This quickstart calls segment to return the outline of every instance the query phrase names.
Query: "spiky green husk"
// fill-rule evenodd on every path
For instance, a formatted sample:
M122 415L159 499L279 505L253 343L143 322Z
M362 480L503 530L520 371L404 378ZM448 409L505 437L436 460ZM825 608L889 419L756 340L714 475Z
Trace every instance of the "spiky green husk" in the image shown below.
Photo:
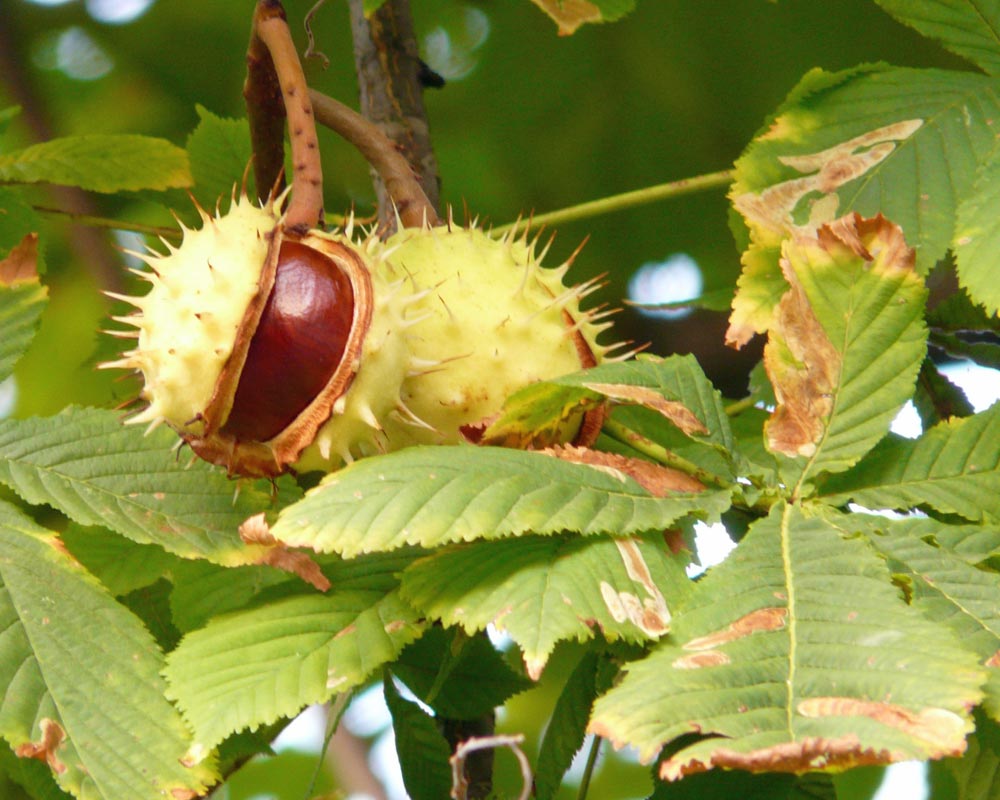
M121 360L100 365L107 368L129 368L141 372L144 383L141 396L149 404L128 422L157 424L164 421L180 431L200 433L201 415L211 399L219 374L230 355L243 314L255 292L268 249L268 236L280 221L274 201L259 207L243 195L234 198L229 213L212 217L203 211L201 229L183 229L183 243L178 249L167 244L167 253L134 254L148 265L149 271L135 271L153 285L150 291L143 297L119 297L135 305L139 312L117 320L139 328L137 348L123 354Z
M459 443L465 439L464 427L479 425L498 413L506 397L529 383L572 372L599 361L607 349L596 343L597 334L607 326L598 324L578 305L595 284L567 288L562 281L570 263L551 269L542 268L533 243L511 235L497 240L478 228L443 227L402 229L381 247L370 245L377 284L386 287L385 295L378 296L356 380L343 399L343 413L334 415L296 465L298 469L329 469L353 458L417 444Z
M144 256L152 289L145 297L127 299L139 308L135 315L118 319L138 327L138 347L106 366L136 369L143 375L146 406L131 422L168 423L199 453L236 474L275 475L289 467L300 471L333 469L356 458L418 444L456 443L498 413L506 397L526 385L595 364L608 352L595 339L606 326L579 305L594 283L567 288L562 281L570 263L551 269L542 268L534 243L513 235L495 240L480 229L448 226L402 230L384 244L373 236L351 243L351 226L342 234L313 231L295 240L333 258L352 276L357 302L370 303L370 311L356 312L353 344L345 356L336 394L304 412L282 433L263 443L236 442L224 431L228 408L223 383L241 379L238 338L247 343L247 307L263 303L283 232L276 200L259 207L241 196L224 216L212 217L202 211L203 227L185 231L181 248Z

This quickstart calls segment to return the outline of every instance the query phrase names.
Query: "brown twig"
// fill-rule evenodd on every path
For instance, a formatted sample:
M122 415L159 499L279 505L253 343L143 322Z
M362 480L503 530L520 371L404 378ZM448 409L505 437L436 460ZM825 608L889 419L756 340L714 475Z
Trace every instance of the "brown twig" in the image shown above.
M256 158L265 160L267 164L255 166L259 194L271 190L283 160L283 146L281 160L277 159L277 143L281 143L280 125L275 121L280 118L275 97L275 86L280 92L291 142L293 173L292 196L285 216L287 228L306 230L321 224L323 218L322 172L312 107L304 74L279 0L258 0L254 15L253 29L248 54L248 75L244 93L249 106Z
M490 750L500 747L509 747L517 758L523 781L523 788L517 800L529 800L532 789L532 776L529 761L520 747L524 740L524 735L497 735L473 738L461 743L450 760L452 768L453 783L451 797L455 800L466 800L468 787L464 773L465 760L474 753L485 750Z
M439 222L436 210L427 197L410 164L388 137L377 127L362 115L337 100L311 89L310 95L317 121L335 132L354 146L372 166L380 177L404 227L414 227L422 224L425 219L429 225Z

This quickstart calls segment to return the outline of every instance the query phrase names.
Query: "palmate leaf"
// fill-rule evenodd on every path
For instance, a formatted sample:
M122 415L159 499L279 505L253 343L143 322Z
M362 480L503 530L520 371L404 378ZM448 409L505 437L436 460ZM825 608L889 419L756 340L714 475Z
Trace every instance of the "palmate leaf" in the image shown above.
M395 659L405 646L419 636L423 627L416 612L398 596L396 573L414 557L410 553L379 555L327 567L326 573L334 587L326 593L297 594L217 617L201 629L188 634L168 657L164 673L169 684L168 695L175 700L194 731L199 745L210 749L234 732L290 717L309 704L321 702L364 681L380 666Z
M953 241L958 203L970 194L979 164L992 152L995 143L990 122L1000 113L1000 93L994 80L974 73L905 69L875 64L836 74L815 70L806 75L779 110L767 131L757 137L737 162L737 175L730 195L745 224L737 234L743 241L750 237L727 338L734 343L745 343L753 333L766 330L781 292L782 277L778 265L778 244L792 232L808 232L852 210L868 217L880 212L902 227L907 242L917 250L917 271L925 273L942 258Z
M844 504L851 500L870 509L908 509L925 504L943 513L956 514L974 522L1000 518L1000 403L972 417L954 419L938 424L914 441L892 436L883 441L853 470L830 478L819 491L825 501L833 505Z
M993 2L981 2L977 0L875 0L879 5L895 18L912 27L924 35L938 40L944 47L978 65L986 72L994 75L1000 73L1000 6Z
M850 467L887 433L891 422L910 395L926 351L926 328L922 318L926 290L913 268L913 252L906 246L899 228L881 217L865 220L854 213L820 228L815 238L803 236L784 242L782 268L790 287L776 309L764 353L764 363L777 400L777 409L765 425L765 440L770 451L792 458L781 465L784 481L798 494L802 483L823 472L841 471Z
M198 557L229 565L253 562L259 551L240 542L238 527L247 517L273 506L271 487L264 482L238 485L228 480L223 472L200 460L188 466L178 460L175 450L177 437L165 429L146 434L137 426L123 426L114 411L70 407L54 417L0 421L0 481L8 485L29 503L51 505L82 525L102 525L141 544L157 544L172 553L189 558ZM289 481L278 483L291 499L299 493Z
M816 769L944 757L961 753L986 673L946 626L934 624L904 603L891 584L885 566L862 539L843 539L832 524L796 506L778 503L767 518L755 523L734 553L699 582L688 601L680 606L670 638L658 644L648 658L628 666L625 679L596 703L591 730L620 745L632 744L647 761L664 745L692 732L709 738L684 743L661 764L660 777L670 780L715 767L802 773Z
M42 182L73 186L97 192L112 193L122 191L161 190L192 185L186 152L166 140L131 134L92 134L54 139L11 153L0 155L0 183L31 183Z
M7 504L0 504L0 688L0 733L21 756L47 761L62 788L85 800L161 800L165 797L194 795L216 779L210 763L200 762L178 712L164 698L165 685L159 674L163 656L141 622L118 603L64 551L59 540Z
M623 473L588 465L572 463L540 453L489 447L411 447L383 456L361 460L327 477L302 500L284 509L270 532L280 541L293 546L306 546L322 552L335 552L349 558L361 553L386 551L406 545L432 547L447 543L534 533L546 534L567 530L590 534L609 532L624 534L662 528L689 514L715 519L729 504L728 490L674 493L656 498Z
M660 533L626 538L566 535L536 536L490 542L478 542L448 548L420 559L403 572L401 588L403 598L426 615L475 633L492 623L497 630L506 631L522 649L527 672L534 680L539 677L556 643L568 639L583 641L593 638L598 630L607 638L643 643L657 638L669 630L672 608L690 586L683 568L683 559L671 555Z

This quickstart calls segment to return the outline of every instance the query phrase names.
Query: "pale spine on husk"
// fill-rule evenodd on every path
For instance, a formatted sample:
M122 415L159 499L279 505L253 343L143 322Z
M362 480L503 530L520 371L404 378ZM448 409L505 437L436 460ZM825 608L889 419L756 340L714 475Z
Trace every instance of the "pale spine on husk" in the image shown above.
M350 245L371 286L371 320L352 359L350 380L313 438L274 460L274 468L251 467L251 474L274 474L288 467L301 471L334 469L353 459L416 444L456 443L499 411L506 397L527 384L574 371L601 361L610 349L597 344L597 334L611 324L597 321L603 315L580 310L580 300L596 287L595 281L569 288L562 283L570 262L553 269L543 268L527 235L494 238L474 226L459 226L449 225L403 229L384 243L372 234L352 243L353 224L341 234L312 231L295 239L322 252L327 247ZM107 366L138 370L146 381L141 396L149 405L129 420L154 425L164 420L201 454L202 416L231 352L245 307L254 298L271 237L284 235L275 199L259 207L241 195L223 217L202 213L202 228L185 230L183 244L165 254L140 255L150 268L140 273L154 285L145 297L123 298L138 307L138 313L118 319L138 328L138 346ZM244 471L215 450L206 456L236 473Z

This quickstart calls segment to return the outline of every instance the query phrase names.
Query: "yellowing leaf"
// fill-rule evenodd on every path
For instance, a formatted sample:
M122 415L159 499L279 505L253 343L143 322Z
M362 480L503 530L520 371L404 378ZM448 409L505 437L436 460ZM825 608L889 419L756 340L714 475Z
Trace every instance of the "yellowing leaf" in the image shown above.
M540 8L558 24L560 37L573 34L580 26L586 23L600 22L602 18L600 9L595 5L587 0L531 0L534 4Z
M840 471L852 465L886 434L892 418L909 397L924 351L926 332L922 320L924 289L914 270L914 255L903 239L902 230L880 216L867 220L854 213L821 227L814 236L797 235L784 243L780 265L789 287L777 306L763 357L778 405L764 429L770 451L801 460L795 480L822 471Z

